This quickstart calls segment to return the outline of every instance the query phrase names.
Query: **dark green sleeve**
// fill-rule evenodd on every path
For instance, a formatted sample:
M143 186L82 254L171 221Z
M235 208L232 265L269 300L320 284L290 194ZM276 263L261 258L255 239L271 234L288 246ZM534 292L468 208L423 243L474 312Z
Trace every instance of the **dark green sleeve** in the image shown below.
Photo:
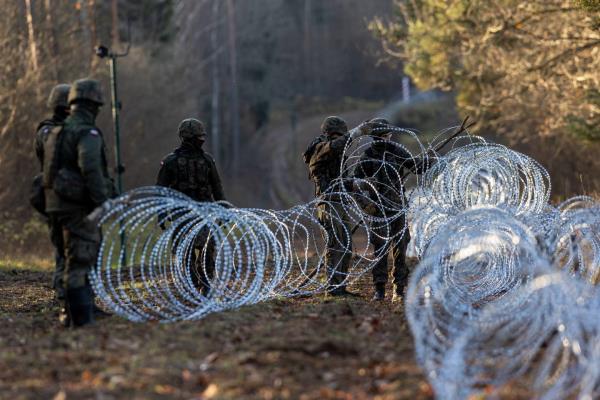
M366 179L372 177L374 173L373 170L374 170L373 165L373 161L370 157L365 154L363 154L360 159L358 164L355 169L354 173L354 177L360 179Z
M211 157L210 160L211 169L209 178L212 190L213 198L216 202L217 201L225 200L224 192L219 174L214 160Z
M173 167L173 163L171 157L167 156L161 163L161 166L158 173L156 185L160 186L169 187L173 187L176 181L176 175L175 170Z
M427 171L428 167L427 163L423 162L426 161L421 157L413 157L405 150L401 148L396 148L394 156L396 164L400 167L408 170L414 174L422 174Z
M323 136L319 136L313 140L308 146L304 153L303 154L303 159L306 164L309 164L311 158L315 151L316 146L323 141Z
M98 206L108 199L107 186L104 175L103 168L103 160L102 156L103 146L103 139L97 130L93 129L82 134L77 145L78 159L78 165L82 174L91 199L94 205Z
M40 164L40 170L42 170L44 161L43 162L44 156L44 145L43 136L42 130L38 130L36 133L36 137L34 143L35 152Z
M350 136L346 134L336 139L329 141L329 145L331 149L332 150L336 152L342 152L346 146L346 145L350 139Z

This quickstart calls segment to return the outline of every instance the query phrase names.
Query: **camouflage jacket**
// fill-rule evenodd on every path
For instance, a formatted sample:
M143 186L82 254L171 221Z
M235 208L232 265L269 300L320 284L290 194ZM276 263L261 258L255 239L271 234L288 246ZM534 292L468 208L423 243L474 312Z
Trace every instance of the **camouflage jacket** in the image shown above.
M406 172L410 171L419 174L424 172L426 168L421 159L412 157L408 152L401 147L392 143L383 141L374 141L367 149L361 157L354 171L354 177L360 179L368 180L372 184L374 189L385 198L395 201L402 200L404 191L402 179Z
M347 134L334 139L331 139L325 135L321 135L314 139L303 154L303 158L309 169L309 177L315 184L315 193L317 196L323 193L330 185L332 181L340 176L341 169L342 165L345 161L344 154L344 150L351 137Z
M52 128L53 128L64 123L64 118L54 115L52 118L44 120L38 124L34 143L35 152L40 164L40 172L43 168L44 162L44 144Z
M215 162L211 155L205 152L200 148L194 146L184 141L180 146L162 160L157 179L157 185L171 188L183 193L197 201L206 202L225 200L224 192Z
M66 119L62 129L58 127L51 129L45 140L43 148L43 169L46 203L46 212L67 212L72 210L83 209L87 212L102 204L107 199L114 194L114 184L108 173L105 145L102 134L95 124L95 117L91 112L82 108L78 108ZM79 201L68 200L57 195L51 183L59 169L66 169L79 179L85 190L85 196Z

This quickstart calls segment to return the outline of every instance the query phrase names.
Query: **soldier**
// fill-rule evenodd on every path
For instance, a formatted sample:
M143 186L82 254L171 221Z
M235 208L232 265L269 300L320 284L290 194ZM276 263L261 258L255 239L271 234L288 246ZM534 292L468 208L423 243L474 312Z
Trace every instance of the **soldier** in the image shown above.
M196 119L190 118L182 121L179 125L178 132L181 143L174 151L162 160L157 179L157 185L171 188L183 193L199 202L226 201L218 171L214 160L211 155L204 151L203 147L206 137L206 132L203 123ZM206 296L210 289L210 281L214 273L215 255L215 242L210 236L209 228L205 228L198 235L191 253L193 270L191 274L193 284ZM200 251L200 256L196 256L195 250Z
M341 167L344 162L343 155L346 145L355 137L348 133L347 123L341 118L336 116L330 116L325 119L321 127L322 134L312 141L303 155L304 161L309 167L309 178L315 183L315 195L325 201L318 204L318 219L327 232L328 239L325 257L329 280L329 293L334 296L355 295L346 289L344 283L352 255L352 245L351 228L347 214L341 202L341 197L335 192L343 189L330 189L331 193L328 193L328 189L340 175ZM353 135L362 134L362 130L356 130Z
M99 82L91 79L81 79L72 84L68 97L71 112L64 124L52 128L48 134L43 147L43 183L45 195L46 208L52 227L62 235L57 251L65 253L65 274L64 279L65 293L66 325L77 327L89 324L94 321L94 295L88 279L88 272L96 259L100 241L100 232L96 225L85 217L93 210L114 194L114 185L108 174L105 146L102 134L94 122L104 100Z
M69 113L68 95L71 86L67 84L59 84L52 89L47 102L48 107L53 111L52 117L41 122L37 128L34 144L36 155L40 163L40 171L43 171L44 157L44 144L52 128L63 124ZM55 268L53 276L52 285L58 300L63 301L65 297L63 279L65 258L64 255L64 246L62 242L62 232L54 226L48 221L51 242L55 249ZM39 210L45 212L46 210Z
M354 172L355 182L355 188L363 193L372 201L366 211L376 217L371 224L372 240L374 247L374 254L380 258L372 270L375 293L373 299L379 301L384 300L386 284L388 280L388 251L392 250L393 268L392 272L394 288L393 301L399 301L403 296L409 273L405 260L406 251L410 238L404 213L399 211L406 207L406 201L402 179L406 170L415 173L422 173L425 168L420 158L414 158L403 148L391 141L391 131L389 122L384 119L378 118L371 121L373 141L361 158ZM391 224L377 222L377 218L383 218L391 220Z

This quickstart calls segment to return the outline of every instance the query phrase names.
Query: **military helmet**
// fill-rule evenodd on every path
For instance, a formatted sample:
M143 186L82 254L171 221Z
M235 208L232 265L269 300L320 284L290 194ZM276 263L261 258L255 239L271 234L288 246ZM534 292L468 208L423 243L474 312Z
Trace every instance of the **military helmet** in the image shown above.
M84 79L80 79L74 82L71 87L69 93L68 99L69 105L79 100L85 100L90 101L96 103L100 105L104 104L102 90L100 82L96 80L86 78Z
M381 118L374 118L369 121L370 128L370 134L374 136L382 136L391 132L392 132L392 127L390 123L387 119Z
M197 119L192 118L188 118L183 120L179 125L178 132L180 139L190 139L196 137L205 137L206 133L205 128L202 122Z
M47 106L53 110L59 107L69 108L68 98L70 89L70 84L59 84L54 86L51 91L47 101Z
M342 134L346 134L348 131L348 127L345 121L341 117L333 116L329 116L323 121L321 128L322 133L329 135L335 133Z

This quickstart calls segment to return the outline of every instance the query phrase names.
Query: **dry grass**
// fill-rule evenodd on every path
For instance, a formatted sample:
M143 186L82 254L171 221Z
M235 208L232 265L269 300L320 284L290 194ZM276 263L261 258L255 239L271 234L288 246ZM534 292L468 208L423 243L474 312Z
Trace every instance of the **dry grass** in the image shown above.
M259 399L282 398L324 399L371 398L389 399L408 398L431 399L431 390L414 361L412 341L402 310L394 309L390 303L374 304L367 300L372 292L366 283L357 288L364 296L358 299L333 299L320 296L307 299L275 301L212 315L200 321L165 325L156 323L134 324L117 317L99 321L94 326L77 330L63 329L57 322L58 307L48 286L51 274L45 265L30 268L5 262L0 269L0 398L42 398L73 399L96 398L178 398Z
M0 398L25 399L277 399L433 399L433 392L415 361L413 342L402 308L389 303L376 304L369 301L372 292L367 277L352 288L362 294L360 298L341 299L318 296L311 298L278 300L212 315L200 321L169 324L148 323L139 325L116 317L99 321L93 326L75 330L63 329L57 322L58 308L48 284L51 275L47 261L37 265L0 263ZM528 398L513 392L504 398ZM483 394L473 398L484 399L487 395Z

